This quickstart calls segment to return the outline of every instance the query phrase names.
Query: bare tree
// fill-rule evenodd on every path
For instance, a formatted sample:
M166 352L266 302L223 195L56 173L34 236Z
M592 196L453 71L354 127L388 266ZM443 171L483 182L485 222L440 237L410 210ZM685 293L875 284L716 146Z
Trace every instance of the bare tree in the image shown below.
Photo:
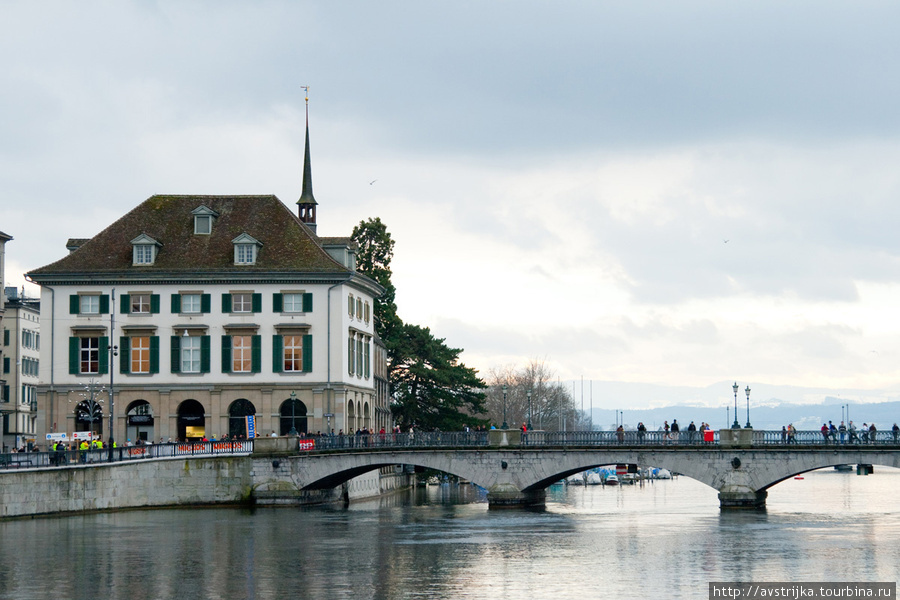
M533 429L553 431L587 429L588 418L576 409L575 402L566 386L555 380L555 374L543 360L531 359L523 368L517 369L511 365L491 369L486 380L488 386L486 402L487 412L491 421L495 426L500 427L505 420L509 427L517 428L530 420Z

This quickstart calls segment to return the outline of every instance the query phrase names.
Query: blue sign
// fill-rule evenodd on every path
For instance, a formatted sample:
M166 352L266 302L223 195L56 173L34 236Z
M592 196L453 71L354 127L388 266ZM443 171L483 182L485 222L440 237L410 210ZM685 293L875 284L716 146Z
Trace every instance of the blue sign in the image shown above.
M247 437L248 439L252 439L256 437L255 424L255 415L250 415L245 417L246 421Z

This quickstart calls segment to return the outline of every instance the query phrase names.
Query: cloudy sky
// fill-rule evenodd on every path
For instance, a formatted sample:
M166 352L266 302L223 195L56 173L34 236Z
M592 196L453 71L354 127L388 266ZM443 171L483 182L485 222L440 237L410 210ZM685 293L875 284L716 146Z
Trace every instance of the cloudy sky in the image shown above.
M492 367L545 360L561 378L705 388L718 385L727 401L732 380L755 386L792 386L885 399L900 395L900 214L900 35L900 5L894 2L512 1L431 2L167 1L50 2L0 1L0 229L16 238L7 245L7 285L22 286L22 273L61 258L67 237L90 237L153 193L275 194L292 207L301 190L305 85L310 86L310 126L319 233L346 236L362 218L381 217L397 242L393 266L401 318L431 328L485 376Z

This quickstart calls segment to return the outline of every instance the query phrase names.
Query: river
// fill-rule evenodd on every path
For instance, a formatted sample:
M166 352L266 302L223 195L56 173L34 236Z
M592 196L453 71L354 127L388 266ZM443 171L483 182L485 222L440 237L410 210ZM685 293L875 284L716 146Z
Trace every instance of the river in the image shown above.
M147 599L341 598L432 599L706 598L708 581L897 581L900 570L900 471L877 467L875 474L867 476L823 470L783 482L770 490L766 512L719 512L716 491L685 477L638 486L551 487L545 511L488 510L483 491L469 486L433 486L344 507L240 509L222 508L149 510L0 522L0 598L14 600L34 598Z

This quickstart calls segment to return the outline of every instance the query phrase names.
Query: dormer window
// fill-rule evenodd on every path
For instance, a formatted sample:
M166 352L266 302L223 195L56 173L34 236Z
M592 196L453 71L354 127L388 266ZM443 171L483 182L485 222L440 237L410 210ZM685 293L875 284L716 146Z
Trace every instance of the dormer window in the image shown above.
M138 266L146 266L154 264L158 249L161 245L158 241L144 234L130 241L133 246L133 265Z
M245 233L232 240L234 247L234 263L237 265L251 265L256 263L257 254L259 248L262 244L254 238Z
M218 213L207 207L202 205L192 211L194 218L194 233L197 235L210 235L212 231L212 226L215 218L219 216Z

